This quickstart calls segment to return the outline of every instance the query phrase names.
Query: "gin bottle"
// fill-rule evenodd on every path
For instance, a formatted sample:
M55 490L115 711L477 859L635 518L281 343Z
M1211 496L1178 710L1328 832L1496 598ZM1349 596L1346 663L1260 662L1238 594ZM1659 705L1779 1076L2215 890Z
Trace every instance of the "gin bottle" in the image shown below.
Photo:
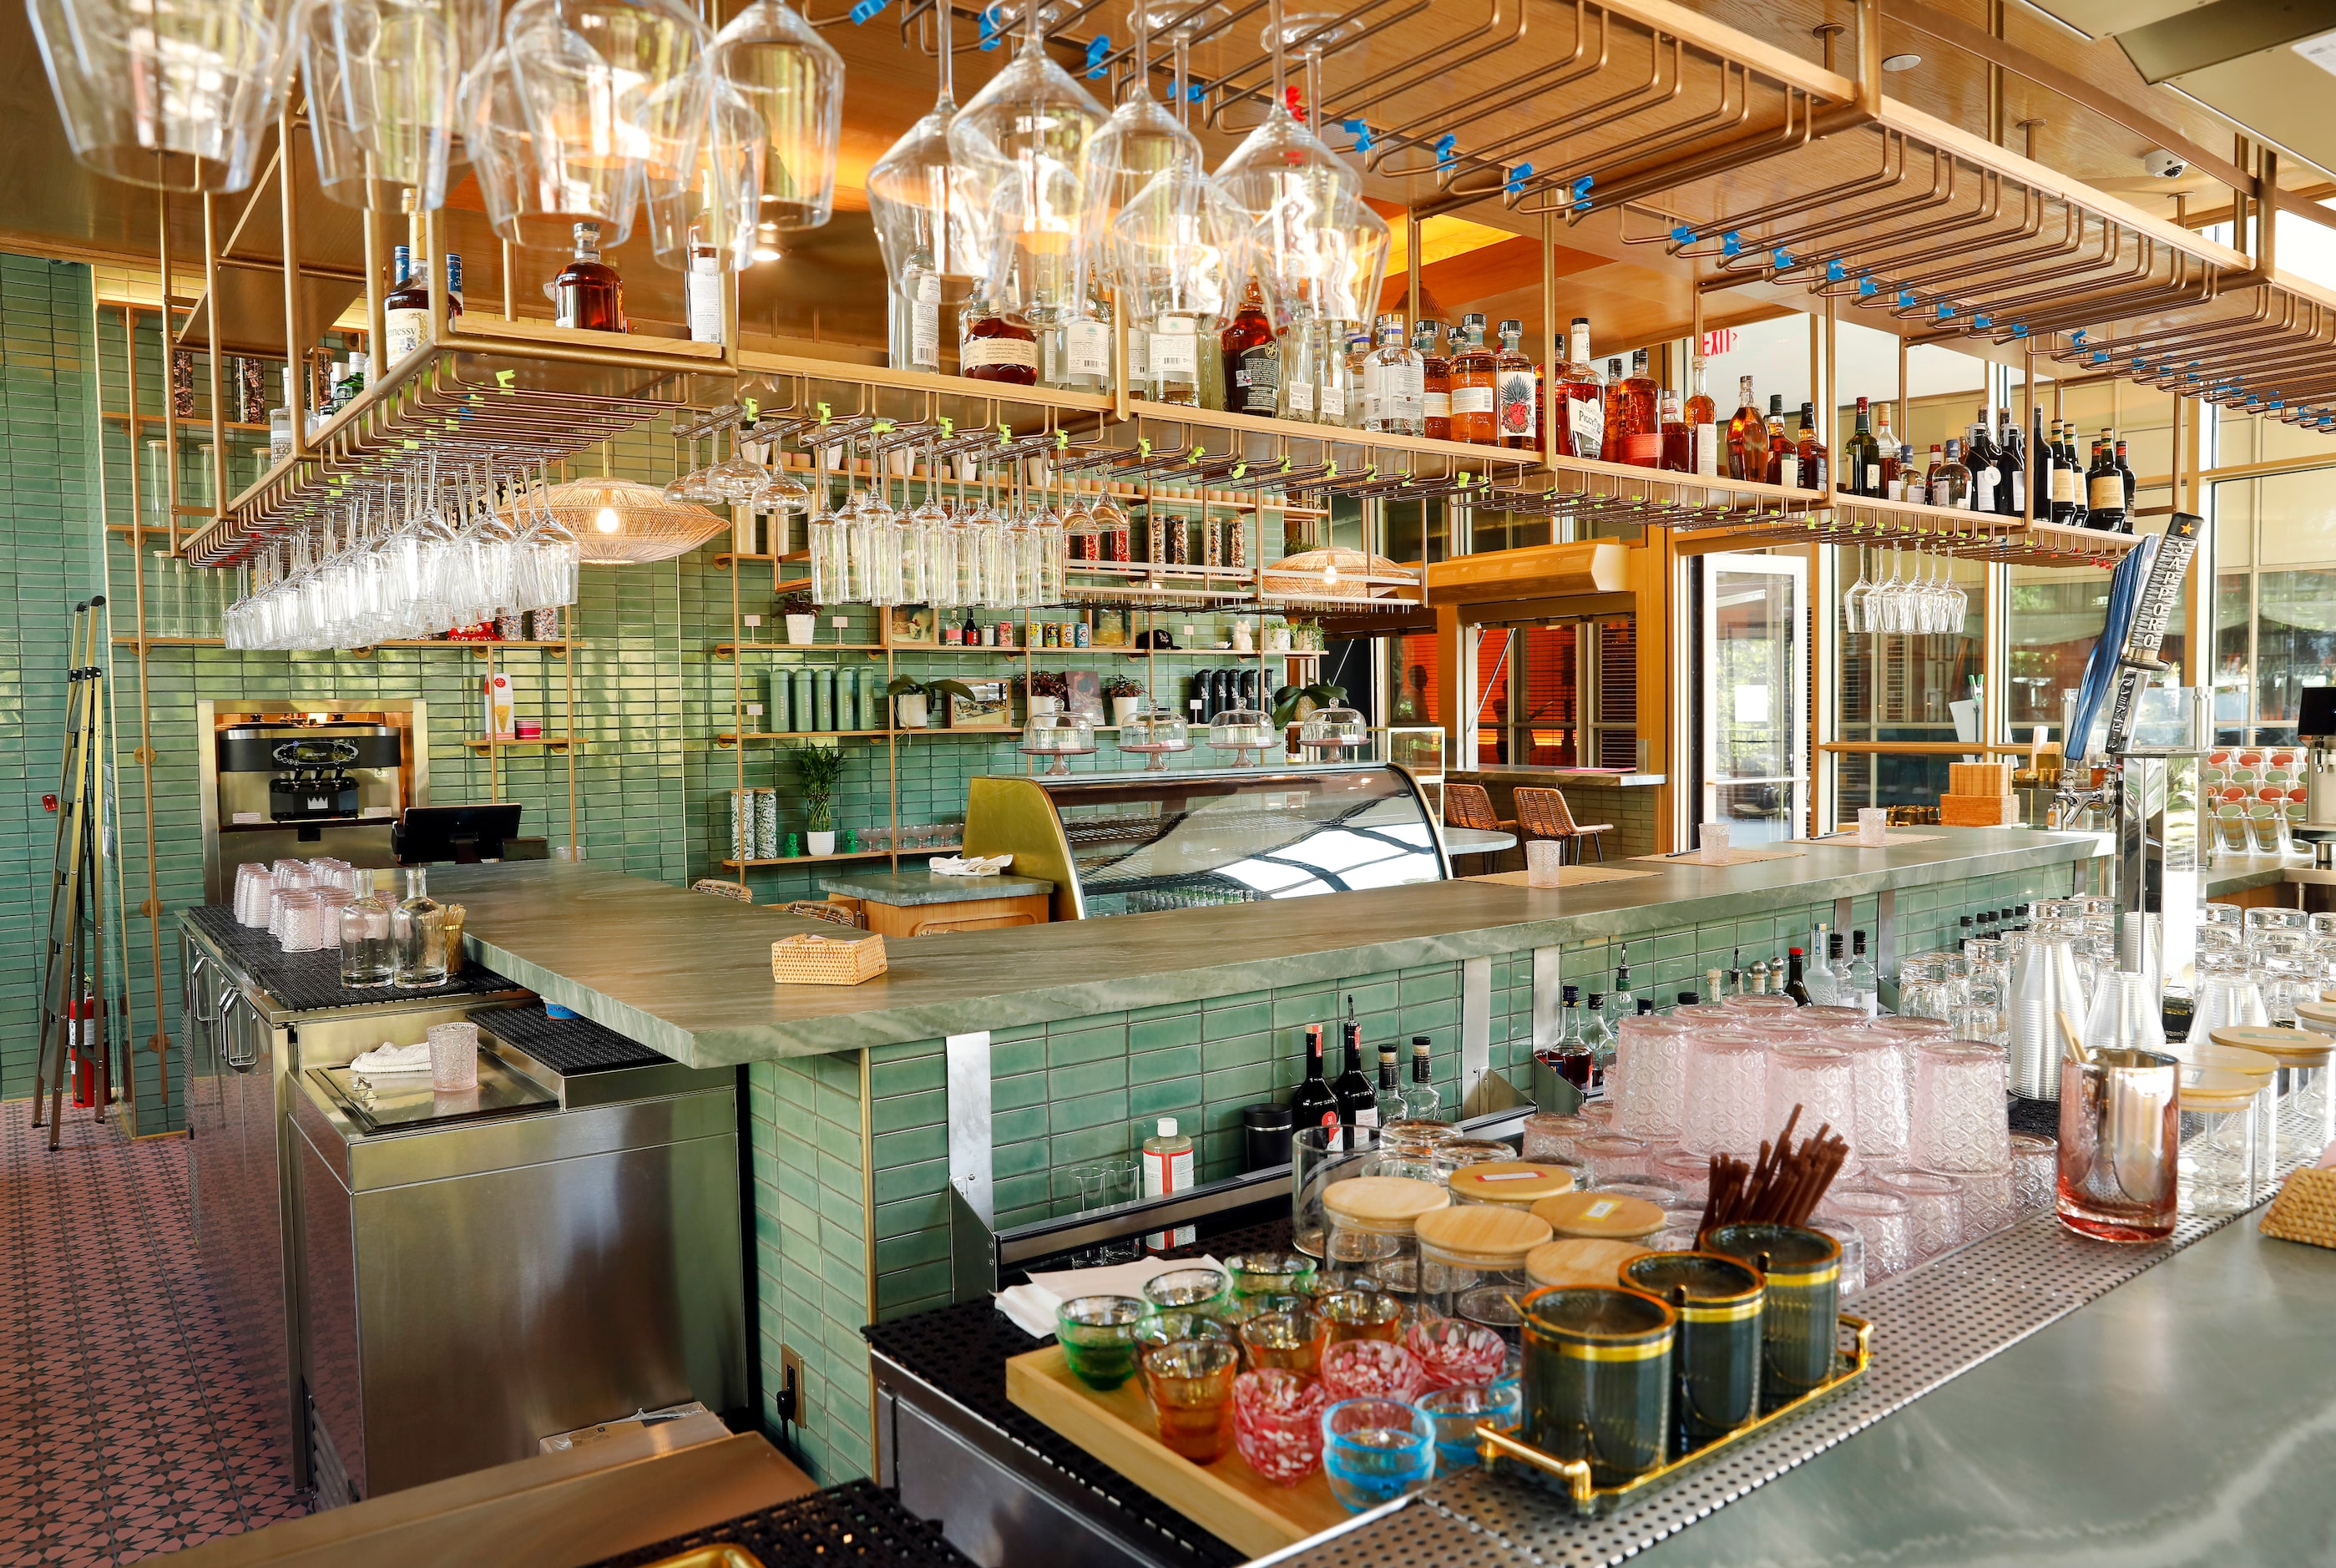
M387 904L379 897L373 871L355 871L356 896L339 911L339 943L342 985L350 988L370 988L390 985L394 978L395 966L391 940L392 913Z
M443 907L429 896L426 887L426 868L415 867L407 869L407 896L394 911L391 921L391 940L394 952L394 985L404 988L428 988L444 984L448 971Z

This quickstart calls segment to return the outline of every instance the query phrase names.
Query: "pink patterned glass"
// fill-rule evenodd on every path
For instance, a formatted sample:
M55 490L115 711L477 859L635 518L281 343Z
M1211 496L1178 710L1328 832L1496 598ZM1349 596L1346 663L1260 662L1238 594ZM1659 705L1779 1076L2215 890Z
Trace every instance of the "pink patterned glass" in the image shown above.
M473 1022L459 1020L433 1025L428 1028L433 1091L443 1093L457 1093L475 1090L478 1086L478 1027Z
M1822 1125L1853 1142L1843 1167L1844 1173L1855 1171L1861 1154L1855 1145L1855 1098L1851 1055L1844 1050L1824 1046L1787 1045L1770 1050L1766 1084L1766 1130L1770 1137L1782 1128L1796 1105L1801 1114L1796 1125L1796 1139L1814 1136Z
M324 947L321 900L317 891L311 888L282 892L280 926L277 935L282 950L288 953L317 950Z
M1333 1401L1362 1398L1386 1398L1407 1402L1417 1398L1431 1384L1427 1368L1403 1344L1374 1339L1350 1339L1329 1345L1321 1358L1319 1381Z
M1621 1132L1659 1143L1678 1139L1683 1122L1690 1028L1675 1019L1649 1016L1624 1019L1619 1027L1615 1067L1609 1073L1609 1096L1618 1103L1614 1125ZM1618 1073L1621 1086L1619 1094L1614 1086Z
M1765 1125L1766 1090L1769 1052L1762 1041L1742 1031L1706 1028L1693 1037L1680 1144L1687 1151L1702 1154L1754 1152L1773 1129Z
M1780 1014L1797 1011L1798 1004L1791 998L1774 993L1737 994L1723 998L1719 1005L1733 1013L1745 1014L1767 1013Z
M1445 1388L1490 1384L1501 1376L1509 1347L1499 1332L1490 1328L1450 1319L1424 1317L1406 1329L1402 1345L1421 1366L1428 1388Z
M1898 1193L1861 1187L1833 1190L1821 1209L1828 1217L1854 1225L1864 1242L1864 1281L1869 1286L1903 1271L1913 1261L1913 1221L1910 1203Z
M2019 1217L2014 1166L2007 1163L1992 1170L1944 1173L1962 1189L1966 1239L1978 1239L2009 1228Z
M2008 1116L2008 1067L2005 1049L1984 1042L1942 1039L1920 1041L1911 1046L1913 1095L1910 1147L1913 1163L1922 1168L1946 1173L1992 1171L2008 1165L2010 1156Z
M1323 1386L1291 1371L1269 1368L1241 1373L1233 1384L1235 1445L1241 1456L1258 1475L1280 1485L1294 1486L1319 1467L1323 1443L1321 1417L1332 1400Z
M1875 1029L1856 1028L1831 1030L1826 1041L1849 1055L1854 1097L1854 1149L1861 1159L1871 1162L1893 1161L1905 1156L1909 1136L1910 1093L1906 1043Z
M1582 1136L1574 1144L1587 1186L1603 1188L1618 1182L1633 1181L1647 1175L1653 1147L1646 1141L1620 1135Z
M1960 1244L1965 1238L1962 1191L1955 1179L1920 1170L1880 1173L1878 1183L1907 1199L1913 1223L1913 1261L1919 1262L1939 1255Z
M2057 1139L2041 1135L2015 1131L2010 1135L2010 1163L2012 1167L2015 1208L2021 1214L2055 1208L2058 1154Z
M1709 1183L1709 1156L1674 1150L1658 1153L1650 1164L1652 1176L1673 1183L1682 1202L1691 1202L1700 1207L1708 1194Z
M1579 1164L1573 1145L1579 1138L1594 1131L1593 1125L1582 1117L1547 1113L1537 1113L1525 1118L1522 1140L1522 1155L1524 1161Z

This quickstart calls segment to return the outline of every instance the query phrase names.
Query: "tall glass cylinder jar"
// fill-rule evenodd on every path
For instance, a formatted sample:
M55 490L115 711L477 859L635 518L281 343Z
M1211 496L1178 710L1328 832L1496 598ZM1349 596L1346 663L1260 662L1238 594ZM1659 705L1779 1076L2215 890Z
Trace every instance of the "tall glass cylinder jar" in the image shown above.
M444 908L428 895L425 867L408 868L406 896L392 914L391 939L395 954L394 984L405 988L426 988L443 985L448 977Z
M391 938L392 915L389 906L377 893L374 872L355 870L355 897L340 910L337 920L342 985L352 988L370 988L392 984L395 975L395 960Z

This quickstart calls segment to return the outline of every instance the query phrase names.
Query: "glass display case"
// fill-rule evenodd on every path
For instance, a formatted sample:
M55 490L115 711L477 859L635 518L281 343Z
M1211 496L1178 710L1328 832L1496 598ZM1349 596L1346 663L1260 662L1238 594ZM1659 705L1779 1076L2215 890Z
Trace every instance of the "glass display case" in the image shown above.
M1449 879L1452 872L1433 813L1410 770L1397 765L1375 764L1027 777L978 777L969 784L964 852L969 855L1013 854L1016 873L1055 881L1053 918L1058 920L1295 897Z

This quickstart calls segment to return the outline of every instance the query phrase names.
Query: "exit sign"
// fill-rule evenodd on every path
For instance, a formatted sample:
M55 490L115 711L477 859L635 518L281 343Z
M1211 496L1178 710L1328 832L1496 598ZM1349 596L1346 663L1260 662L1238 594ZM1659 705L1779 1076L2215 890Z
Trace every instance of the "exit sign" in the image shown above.
M1707 331L1702 336L1700 353L1706 357L1713 357L1732 351L1737 342L1737 332L1730 327Z

